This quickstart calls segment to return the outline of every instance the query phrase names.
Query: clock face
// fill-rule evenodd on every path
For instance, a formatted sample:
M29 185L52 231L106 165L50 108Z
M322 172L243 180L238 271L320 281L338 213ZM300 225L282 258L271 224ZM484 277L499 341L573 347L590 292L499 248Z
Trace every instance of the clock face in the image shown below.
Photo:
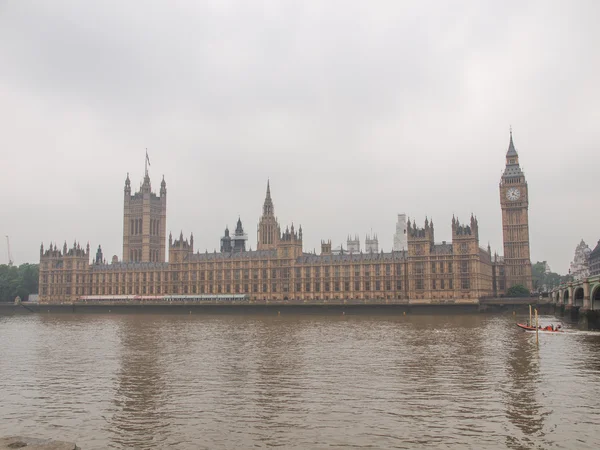
M515 201L519 199L521 195L520 190L517 188L511 188L507 190L506 195L507 199L511 201Z

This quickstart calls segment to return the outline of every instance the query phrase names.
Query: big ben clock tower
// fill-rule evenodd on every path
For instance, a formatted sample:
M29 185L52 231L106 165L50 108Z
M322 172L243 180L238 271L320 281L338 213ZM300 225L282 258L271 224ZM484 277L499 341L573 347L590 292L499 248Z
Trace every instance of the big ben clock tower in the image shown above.
M500 198L502 215L505 273L507 289L515 285L522 285L531 291L532 287L532 274L531 270L528 213L528 187L525 176L520 167L518 156L514 146L511 129L509 146L506 156L506 166L500 182Z

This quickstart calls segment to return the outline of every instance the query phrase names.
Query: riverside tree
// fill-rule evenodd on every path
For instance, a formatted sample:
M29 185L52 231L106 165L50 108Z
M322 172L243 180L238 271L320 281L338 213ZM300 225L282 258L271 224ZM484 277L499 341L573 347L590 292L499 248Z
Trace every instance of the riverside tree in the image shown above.
M16 266L0 265L0 302L13 302L18 295L22 300L27 300L29 295L38 292L39 272L39 264L23 264L17 267Z

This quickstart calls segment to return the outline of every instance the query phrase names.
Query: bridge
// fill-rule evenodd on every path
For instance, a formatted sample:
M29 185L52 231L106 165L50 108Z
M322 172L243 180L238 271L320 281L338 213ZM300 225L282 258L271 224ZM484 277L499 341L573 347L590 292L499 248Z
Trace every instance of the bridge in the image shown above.
M566 283L552 290L549 294L552 302L555 306L555 314L564 315L570 315L571 320L578 321L580 326L584 326L590 329L600 329L600 275L596 275L582 279Z
M594 275L594 276L571 282L564 284L554 289L550 292L550 296L554 304L563 306L568 309L573 308L581 309L585 311L600 311L600 275Z

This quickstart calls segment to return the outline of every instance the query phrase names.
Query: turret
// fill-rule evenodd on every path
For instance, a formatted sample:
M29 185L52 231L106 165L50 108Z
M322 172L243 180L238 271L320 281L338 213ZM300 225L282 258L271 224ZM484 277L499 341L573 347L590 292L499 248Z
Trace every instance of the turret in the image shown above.
M417 227L414 218L412 224L408 220L407 231L407 240L409 255L412 256L424 256L430 254L431 251L434 245L434 230L432 222L430 223L428 218L426 217L423 228Z
M125 198L128 199L131 194L131 185L129 175L129 173L127 173L127 176L125 181L124 192Z
M257 230L257 242L258 240L257 250L269 250L276 249L277 247L281 232L277 219L274 214L274 207L270 190L270 183L268 180L267 185L267 189L265 199L263 205L263 214L260 219Z
M179 239L173 241L170 233L169 248L169 261L175 263L183 261L193 254L193 234L190 234L190 239L188 240L183 238L183 233L181 230Z
M103 263L103 255L102 250L100 245L99 244L95 259L95 264L98 265Z
M236 226L235 232L231 240L231 251L238 252L246 252L246 242L248 238L246 233L244 233L243 225L242 224L241 219L238 215L238 220Z
M271 198L270 187L270 181L268 180L265 200L263 206L263 215L265 216L274 214L274 206Z
M478 222L474 215L471 216L469 225L462 225L458 219L453 218L452 227L452 236L453 252L456 254L477 254L479 250L478 225Z
M463 236L466 237L472 237L478 241L478 222L475 216L472 213L470 220L470 225L461 225L458 219L453 218L452 223L452 230L453 240L458 237L459 238Z
M224 236L221 238L221 242L220 251L223 253L228 253L232 251L231 240L230 233L228 228L227 225L224 232Z
M161 183L160 194L161 198L162 197L166 195L166 183L163 175Z

